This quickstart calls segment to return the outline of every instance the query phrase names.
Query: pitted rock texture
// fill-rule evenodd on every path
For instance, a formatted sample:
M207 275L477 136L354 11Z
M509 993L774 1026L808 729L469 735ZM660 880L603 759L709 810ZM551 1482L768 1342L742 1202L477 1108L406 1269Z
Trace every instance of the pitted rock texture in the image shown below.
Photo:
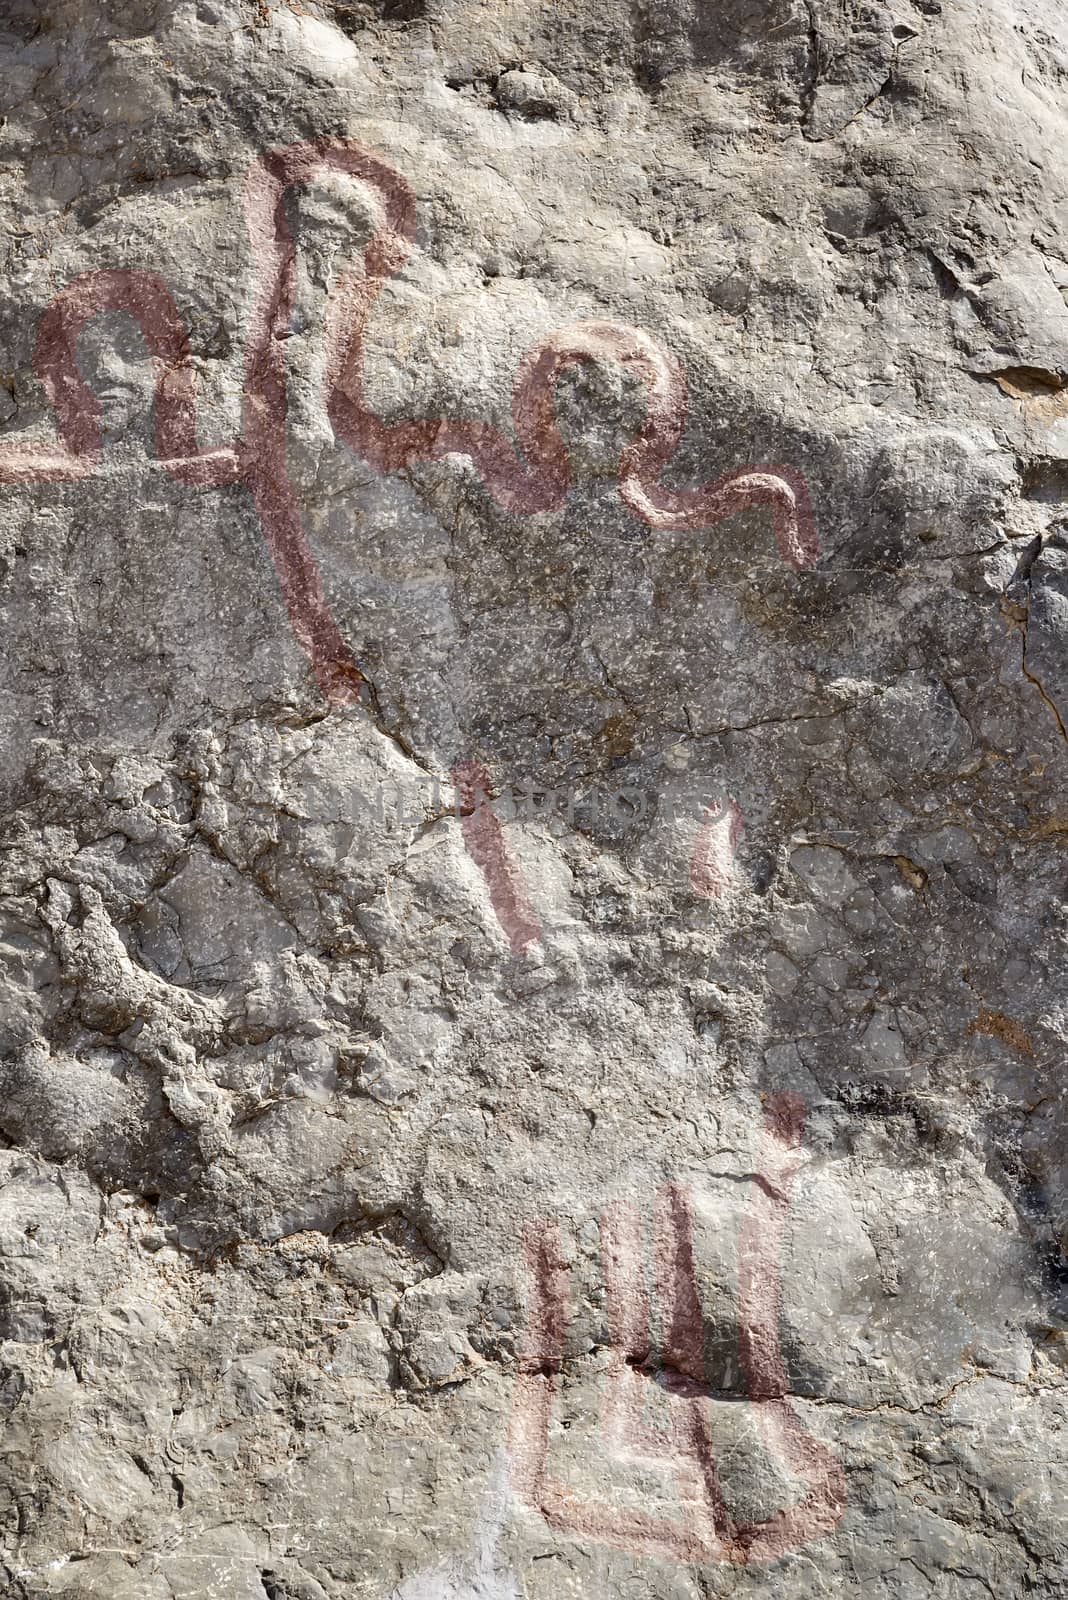
M369 687L352 705L327 704L294 632L251 494L177 482L156 457L152 411L158 368L127 313L100 314L79 335L77 361L100 405L101 463L84 481L0 483L0 1414L0 1592L14 1600L560 1600L1063 1595L1068 1576L1068 1155L1065 1132L1068 947L1068 208L1063 163L1068 26L1053 0L57 0L6 0L0 20L0 453L56 434L34 353L41 314L79 273L138 269L163 277L189 334L204 449L239 431L257 263L242 213L245 179L264 151L323 138L350 140L405 177L417 200L417 238L375 302L364 343L365 400L389 423L428 416L512 428L512 386L525 353L577 321L633 324L686 365L689 413L665 482L684 489L747 465L783 463L809 482L821 547L812 567L789 569L758 506L696 532L650 527L619 497L620 456L642 427L647 397L624 364L595 360L562 372L553 401L573 480L561 509L510 514L458 452L382 474L336 436L326 404L329 308L382 220L367 184L335 171L286 194L297 272L286 336L286 466L331 612ZM539 935L517 950L452 778L463 761L518 797L499 835ZM806 1484L763 1425L783 1403L820 1462L829 1520L762 1560L729 1532L803 1506ZM788 1207L760 1152L769 1105L805 1107ZM720 1558L647 1528L700 1528L716 1496L680 1436L699 1427L717 1466ZM531 1242L556 1238L560 1349L537 1320ZM657 1204L687 1196L692 1266L672 1280ZM761 1303L786 1390L754 1390L751 1330L746 1305ZM522 1396L551 1396L539 1478L534 1417ZM638 1236L613 1256L611 1219L635 1214ZM691 1279L700 1327L679 1331ZM678 1365L695 1336L703 1371Z

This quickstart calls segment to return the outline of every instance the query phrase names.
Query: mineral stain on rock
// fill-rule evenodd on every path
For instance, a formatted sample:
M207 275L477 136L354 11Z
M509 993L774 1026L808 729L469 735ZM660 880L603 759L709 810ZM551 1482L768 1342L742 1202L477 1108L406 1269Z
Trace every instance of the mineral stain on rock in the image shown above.
M325 11L329 19L348 34L357 34L375 21L397 24L401 24L418 20L426 16L429 8L428 0L326 0Z

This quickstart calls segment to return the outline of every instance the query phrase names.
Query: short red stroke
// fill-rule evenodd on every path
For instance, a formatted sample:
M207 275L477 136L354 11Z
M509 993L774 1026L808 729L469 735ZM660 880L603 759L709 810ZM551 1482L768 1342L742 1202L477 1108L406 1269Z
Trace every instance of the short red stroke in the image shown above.
M457 795L461 827L468 852L483 876L496 917L515 955L521 954L541 938L541 930L528 898L523 872L507 847L501 821L492 809L489 774L482 764L473 759L453 766L451 776Z
M704 807L704 816L699 828L690 863L690 883L695 893L705 898L720 898L725 894L731 883L734 859L744 832L744 817L733 798Z
M790 1404L779 1334L782 1244L803 1125L803 1104L795 1095L783 1094L769 1098L761 1156L738 1246L738 1352L745 1388L763 1445L801 1486L793 1503L758 1521L739 1521L731 1514L720 1484L707 1405L703 1314L697 1289L692 1216L686 1191L672 1183L658 1193L652 1221L659 1341L654 1341L650 1299L643 1284L640 1217L632 1204L614 1204L602 1216L601 1240L611 1353L602 1418L603 1442L608 1453L661 1464L674 1478L683 1515L671 1518L580 1493L550 1471L550 1432L563 1363L569 1315L569 1276L556 1226L546 1222L527 1229L523 1249L530 1286L528 1323L520 1356L509 1439L516 1495L556 1530L596 1540L636 1555L687 1563L726 1563L739 1566L776 1560L835 1530L847 1503L844 1472L829 1447L806 1431ZM646 1403L651 1382L667 1395L670 1417L666 1434L647 1424Z

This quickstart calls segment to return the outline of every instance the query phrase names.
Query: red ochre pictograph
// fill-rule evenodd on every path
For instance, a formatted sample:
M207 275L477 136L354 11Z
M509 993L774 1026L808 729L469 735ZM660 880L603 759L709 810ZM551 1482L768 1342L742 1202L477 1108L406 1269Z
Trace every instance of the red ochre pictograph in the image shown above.
M486 768L474 759L453 766L451 777L457 797L461 828L468 852L483 876L496 917L515 955L521 954L541 939L541 929L528 898L524 876L506 846L502 823L490 806L490 779Z
M679 1501L679 1517L663 1517L579 1492L550 1472L550 1433L567 1333L569 1278L555 1227L545 1221L526 1230L524 1252L530 1287L527 1326L520 1355L509 1438L513 1486L520 1500L558 1531L582 1536L637 1555L688 1563L746 1564L776 1560L835 1530L847 1502L844 1472L830 1449L806 1431L790 1404L779 1338L781 1251L792 1181L798 1166L805 1108L795 1095L781 1094L768 1098L763 1148L738 1246L738 1355L751 1413L765 1449L800 1483L795 1502L759 1522L737 1522L727 1507L718 1477L706 1400L714 1398L705 1382L704 1321L697 1288L691 1211L685 1190L673 1183L659 1190L651 1223L660 1342L654 1347L649 1298L642 1279L642 1222L634 1207L623 1202L607 1208L601 1220L602 1257L612 1355L601 1419L602 1441L608 1454L659 1463L673 1475ZM645 1422L651 1383L667 1398L671 1430L665 1435Z
M717 801L704 808L704 817L699 827L690 862L690 883L695 893L705 898L720 898L728 891L733 873L733 863L744 832L744 817L736 802L730 797L725 801Z
M254 500L293 630L326 700L335 707L358 701L363 677L329 607L286 465L286 344L296 296L296 247L284 213L286 191L328 172L346 173L373 191L378 224L359 265L343 275L327 309L326 405L335 433L358 455L383 474L454 453L468 455L497 505L516 516L559 509L572 483L567 449L555 423L552 392L559 373L578 362L617 361L640 380L647 398L644 423L620 454L618 473L621 500L644 522L655 529L698 530L752 507L767 506L779 554L797 571L814 564L819 550L807 486L800 472L784 465L738 468L698 488L672 488L661 481L681 439L688 409L686 372L681 362L644 331L616 321L588 321L559 329L524 356L513 385L512 420L516 444L489 422L430 418L386 424L362 399L366 330L378 290L404 264L415 236L417 206L410 186L393 167L350 140L325 139L267 151L253 164L247 181L244 207L254 273L253 305L246 349L241 434L227 447L201 451L197 441L197 398L185 327L162 276L139 268L80 274L55 296L39 323L33 364L55 414L57 441L0 443L0 482L57 482L89 479L102 468L101 405L78 369L77 341L86 324L105 311L123 311L135 319L155 361L154 448L166 471L181 484L207 489L243 484ZM516 902L507 933L514 950L527 949L533 920L516 886L519 877L502 841L477 814L464 833L484 873L497 915L510 896ZM482 863L497 863L497 888Z

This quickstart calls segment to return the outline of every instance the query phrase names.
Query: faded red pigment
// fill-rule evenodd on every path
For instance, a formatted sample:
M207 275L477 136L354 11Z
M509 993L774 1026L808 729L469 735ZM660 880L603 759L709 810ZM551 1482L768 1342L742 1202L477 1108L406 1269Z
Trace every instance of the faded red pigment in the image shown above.
M550 511L563 505L571 483L569 456L554 419L553 392L558 374L577 362L618 361L642 383L647 401L644 425L621 453L618 470L620 498L648 525L662 529L700 529L751 507L767 506L780 555L795 570L813 565L819 551L807 487L801 474L786 466L739 468L695 489L672 489L660 481L680 442L689 407L684 365L646 333L623 323L595 320L558 330L523 357L513 388L512 421L519 450L490 423L434 418L387 424L363 400L364 335L376 295L407 258L416 230L415 199L407 182L392 167L350 140L326 139L268 151L255 162L247 180L244 209L256 279L246 353L241 434L230 446L206 451L198 448L195 385L185 327L163 279L153 272L132 269L89 272L74 279L57 295L40 319L34 366L55 413L58 441L0 446L0 482L55 482L90 478L102 467L100 405L77 367L77 340L86 323L104 311L124 311L136 320L156 363L154 419L156 455L175 480L201 489L243 484L254 500L294 633L327 700L336 707L357 702L363 677L329 607L286 466L286 341L294 308L296 248L285 217L285 192L326 172L346 173L373 190L379 223L358 267L343 276L327 317L327 411L338 436L380 472L397 472L417 461L457 453L469 456L498 506L514 515ZM481 820L464 829L498 912L516 898L517 873L502 842ZM517 899L508 934L514 949L527 949L533 921Z
M681 1562L747 1564L775 1560L834 1530L843 1514L847 1494L842 1468L828 1447L806 1432L789 1403L787 1378L779 1343L782 1243L803 1125L803 1105L797 1097L785 1093L769 1099L762 1152L738 1246L738 1354L745 1387L764 1446L801 1485L796 1502L759 1522L739 1522L730 1514L719 1482L707 1409L703 1315L698 1294L691 1209L684 1189L672 1183L659 1192L652 1220L660 1334L659 1349L654 1348L649 1300L642 1283L641 1222L634 1207L620 1203L605 1211L601 1222L602 1255L612 1359L601 1423L605 1446L612 1454L660 1462L672 1471L684 1515L675 1520L580 1494L549 1472L549 1444L552 1415L563 1362L568 1316L569 1276L555 1227L544 1223L526 1230L525 1255L530 1282L529 1316L517 1377L510 1440L513 1484L519 1497L552 1527L640 1555ZM655 1383L669 1396L670 1436L665 1438L645 1425L648 1384Z
M729 798L726 802L717 802L704 808L705 814L699 830L690 861L690 882L694 892L705 898L719 898L725 894L730 885L734 859L744 831L744 817L734 799Z
M481 763L471 760L453 766L451 777L457 795L461 828L468 852L483 875L496 917L514 952L520 954L540 940L541 930L528 900L523 873L506 847L501 821L490 807L490 775Z

